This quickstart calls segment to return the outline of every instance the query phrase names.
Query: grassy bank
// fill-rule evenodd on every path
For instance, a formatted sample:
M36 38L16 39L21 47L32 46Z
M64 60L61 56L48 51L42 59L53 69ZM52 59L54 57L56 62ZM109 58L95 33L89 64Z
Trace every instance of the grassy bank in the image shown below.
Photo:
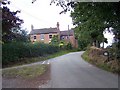
M82 58L86 61L104 70L106 70L112 72L110 68L107 64L98 64L94 62L91 60L90 59L88 55L88 51L87 51L83 53Z
M95 48L90 48L90 49L85 51L82 56L83 59L88 62L104 70L115 73L119 73L118 65L117 61L113 60L113 61L106 62L107 57L106 57L102 55L103 51L99 49L96 50Z
M66 54L70 52L73 52L68 50L62 50L64 51L60 51L53 54L48 54L44 56L35 57L31 58L24 58L15 63L12 63L8 65L3 66L3 68L17 66L27 64L33 63L36 62L42 61L53 58Z
M3 77L14 78L18 77L27 78L34 78L39 76L43 74L44 74L48 67L47 65L33 65L35 66L30 66L19 68L6 69L2 71L2 75Z

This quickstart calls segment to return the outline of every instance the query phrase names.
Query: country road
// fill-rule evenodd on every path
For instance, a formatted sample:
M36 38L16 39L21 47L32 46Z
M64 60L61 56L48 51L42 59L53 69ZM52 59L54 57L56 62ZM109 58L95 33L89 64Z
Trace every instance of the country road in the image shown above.
M50 64L51 68L50 77L50 81L46 84L41 85L38 83L39 84L35 87L42 88L118 88L118 75L116 75L98 68L90 64L82 59L81 56L83 54L83 50L82 52L74 52L67 54L51 59L44 61L34 63L20 66L14 67L11 68L20 68L34 65L43 64ZM7 88L26 87L30 87L29 80L27 84L24 83L26 83L23 79L23 81L12 78L11 79L7 78L3 78L2 81L3 88ZM31 86L32 88L33 87L37 84L31 82L33 86ZM12 69L10 68L5 68L8 69ZM40 80L35 81L36 82ZM26 85L23 85L24 84Z
M50 59L51 67L51 80L48 86L50 87L48 88L118 88L118 76L106 71L100 69L88 63L81 58L81 54L84 52L73 52L75 53L71 53L52 59L51 61ZM44 89L47 86L43 86Z

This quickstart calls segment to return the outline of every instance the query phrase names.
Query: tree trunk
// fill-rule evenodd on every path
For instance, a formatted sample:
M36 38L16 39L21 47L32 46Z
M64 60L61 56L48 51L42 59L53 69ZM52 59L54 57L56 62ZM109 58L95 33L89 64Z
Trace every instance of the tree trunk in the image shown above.
M100 43L97 39L96 41L96 47L99 48L100 48Z
M100 48L100 42L98 41L97 40L98 44L98 48Z
M103 47L102 47L104 50L104 40L103 43Z

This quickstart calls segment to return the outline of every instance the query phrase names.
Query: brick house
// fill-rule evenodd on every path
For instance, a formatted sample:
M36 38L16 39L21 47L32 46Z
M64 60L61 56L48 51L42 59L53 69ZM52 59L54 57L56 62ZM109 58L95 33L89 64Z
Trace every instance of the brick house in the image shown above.
M77 47L77 40L75 39L74 32L73 30L68 30L60 31L59 26L59 22L57 22L57 27L53 28L48 28L38 29L34 29L32 25L31 27L30 38L31 42L37 42L35 41L39 42L50 43L52 38L54 35L58 35L58 36L60 40L64 40L66 43L69 42L71 43L73 47Z

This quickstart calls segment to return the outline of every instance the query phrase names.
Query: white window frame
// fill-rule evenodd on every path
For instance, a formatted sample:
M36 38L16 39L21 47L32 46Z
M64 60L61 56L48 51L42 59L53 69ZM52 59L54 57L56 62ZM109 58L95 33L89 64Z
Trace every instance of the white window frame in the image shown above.
M40 40L44 40L44 34L40 34ZM42 35L43 35L43 36L42 37Z

